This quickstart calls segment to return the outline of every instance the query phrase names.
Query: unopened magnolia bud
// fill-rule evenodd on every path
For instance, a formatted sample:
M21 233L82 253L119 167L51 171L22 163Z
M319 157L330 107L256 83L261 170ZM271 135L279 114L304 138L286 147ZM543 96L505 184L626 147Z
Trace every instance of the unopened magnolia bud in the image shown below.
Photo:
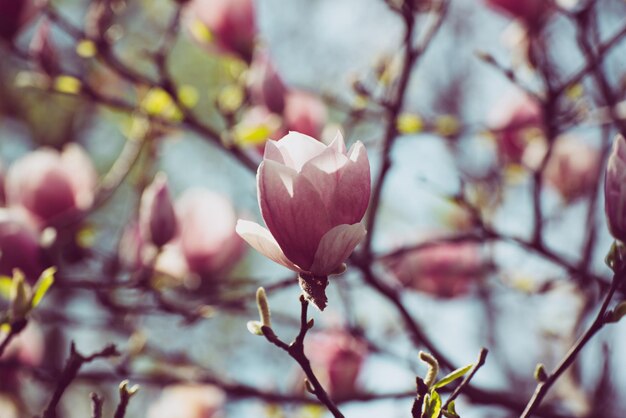
M130 387L129 386L129 382L128 380L124 380L120 383L119 387L119 391L121 396L128 396L128 397L132 396L136 393L137 393L139 389L139 385L134 385Z
M23 320L29 312L31 307L31 290L29 285L25 283L25 277L19 270L15 270L13 276L10 298L11 306L10 310L11 322L17 322Z
M271 315L266 293L263 287L259 287L256 293L256 299L260 317L263 326L271 327Z
M605 212L609 229L612 235L617 239L623 242L626 241L626 139L619 134L614 141L612 152L608 160L605 176Z
M143 239L161 247L174 238L177 232L177 221L175 212L167 184L166 176L162 173L158 173L154 180L144 191L142 195L139 217L139 225Z
M439 364L436 358L430 354L422 351L419 351L419 359L428 365L428 370L426 375L424 379L424 383L430 388L434 384L439 371Z
M316 393L315 389L311 383L308 379L305 379L304 381L305 387L308 392L312 394L314 394Z
M541 364L537 364L537 365L534 372L534 377L536 381L540 382L544 382L548 379L548 375L543 364L539 363Z
M611 310L607 318L607 322L618 322L620 319L626 315L626 301L623 301L617 305L615 309Z

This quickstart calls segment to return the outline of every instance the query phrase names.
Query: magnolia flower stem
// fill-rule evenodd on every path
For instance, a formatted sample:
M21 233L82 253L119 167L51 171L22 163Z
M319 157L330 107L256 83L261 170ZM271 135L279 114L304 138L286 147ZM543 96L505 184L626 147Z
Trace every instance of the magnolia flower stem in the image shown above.
M335 418L343 418L344 416L330 398L315 375L311 367L310 362L304 352L304 339L308 331L314 324L307 320L307 315L309 302L301 294L300 298L301 306L301 320L300 331L292 343L288 344L279 339L270 327L264 326L261 328L264 335L268 341L285 351L298 363L304 372L307 379L314 389L314 393L321 403L325 405Z
M605 297L601 307L595 319L591 325L587 330L570 349L557 367L540 382L536 386L534 393L520 417L521 418L527 418L533 415L549 390L558 379L574 362L578 354L597 332L601 330L609 322L607 319L607 310L613 296L626 277L626 269L622 266L621 269L615 273L611 285Z
M56 408L64 392L77 375L81 367L85 364L93 361L99 358L105 358L119 355L119 354L114 344L109 345L100 351L85 357L77 351L73 342L70 349L70 356L63 371L57 380L57 384L53 394L48 404L42 414L42 418L57 418Z

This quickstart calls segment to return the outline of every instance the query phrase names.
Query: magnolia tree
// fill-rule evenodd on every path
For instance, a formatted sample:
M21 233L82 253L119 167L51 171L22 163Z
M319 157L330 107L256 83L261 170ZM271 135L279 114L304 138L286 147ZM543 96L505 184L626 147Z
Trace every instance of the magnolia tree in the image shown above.
M0 1L0 417L145 417L150 418L269 417L623 417L626 413L624 369L626 341L621 319L626 313L626 97L623 68L626 4L621 0L300 0Z

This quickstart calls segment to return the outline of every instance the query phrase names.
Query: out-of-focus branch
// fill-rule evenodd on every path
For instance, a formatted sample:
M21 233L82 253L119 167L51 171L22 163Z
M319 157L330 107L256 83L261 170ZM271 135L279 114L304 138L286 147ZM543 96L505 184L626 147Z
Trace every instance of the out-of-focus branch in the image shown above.
M579 353L598 331L599 331L609 322L607 316L607 310L615 292L619 286L623 283L626 276L626 269L620 265L620 270L615 273L611 285L597 314L592 324L571 348L556 368L549 374L541 379L537 385L535 391L520 418L528 418L533 414L549 390L559 378L574 362Z
M57 418L56 408L64 392L76 377L81 367L85 364L100 358L105 358L120 355L114 344L109 345L100 351L88 356L84 356L77 351L73 342L70 348L70 354L65 367L61 374L58 378L54 392L42 415L43 418Z

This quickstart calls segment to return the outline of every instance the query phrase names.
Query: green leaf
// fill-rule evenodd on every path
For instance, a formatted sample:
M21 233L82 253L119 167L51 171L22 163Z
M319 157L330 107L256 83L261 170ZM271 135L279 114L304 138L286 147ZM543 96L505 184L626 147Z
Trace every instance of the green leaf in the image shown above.
M431 393L426 405L426 412L424 416L427 418L438 418L440 414L442 405L441 397L434 389Z
M34 308L39 304L46 293L50 287L54 282L54 275L56 271L56 268L52 267L43 271L35 285L34 292L31 303L31 307Z
M464 376L468 372L470 371L474 364L470 364L458 369L445 376L431 387L435 389L443 387L456 380Z
M447 418L460 418L455 409L455 401L451 401L448 405L447 410L443 411L442 410L443 415Z
M10 298L12 285L12 278L11 278L7 276L0 276L0 296L8 300Z

